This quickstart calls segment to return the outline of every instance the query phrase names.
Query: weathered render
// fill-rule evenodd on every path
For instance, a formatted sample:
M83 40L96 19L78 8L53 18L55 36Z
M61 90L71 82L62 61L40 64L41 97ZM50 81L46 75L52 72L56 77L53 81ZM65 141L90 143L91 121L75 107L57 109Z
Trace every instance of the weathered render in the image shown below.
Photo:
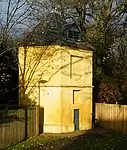
M72 48L68 46L50 45L52 46L20 47L19 50L19 68L20 100L20 105L24 105L35 104L39 105L41 108L44 108L44 122L40 121L41 126L43 123L43 128L45 133L56 133L71 132L76 130L74 120L74 113L75 109L78 110L79 114L77 129L82 130L91 129L92 127L92 67L92 51L86 49Z

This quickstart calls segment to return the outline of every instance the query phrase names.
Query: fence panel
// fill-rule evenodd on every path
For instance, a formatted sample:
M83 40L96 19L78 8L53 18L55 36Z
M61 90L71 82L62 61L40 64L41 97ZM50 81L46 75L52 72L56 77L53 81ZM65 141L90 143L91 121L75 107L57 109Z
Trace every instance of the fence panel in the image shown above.
M127 106L125 105L112 104L108 104L96 103L95 107L96 111L96 118L100 126L111 129L115 130L120 132L127 133Z
M29 108L28 109L28 117L27 115L28 119L27 122L28 122L27 126L28 134L28 138L33 136L36 135L36 107L31 107Z
M25 139L26 138L32 137L32 136L36 135L36 127L37 129L36 122L36 115L37 117L36 111L36 107L29 107L31 108L23 109L18 109L14 110L12 109L5 112L3 111L5 110L0 110L0 118L1 118L4 120L0 122L0 149L3 149L13 144L16 144L21 141ZM25 112L27 112L27 116L26 114Z

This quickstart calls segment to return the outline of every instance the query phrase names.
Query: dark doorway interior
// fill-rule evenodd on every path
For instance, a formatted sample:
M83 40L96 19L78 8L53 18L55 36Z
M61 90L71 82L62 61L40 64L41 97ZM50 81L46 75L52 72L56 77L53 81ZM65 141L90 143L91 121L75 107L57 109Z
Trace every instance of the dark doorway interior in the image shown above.
M39 134L43 133L44 119L44 107L40 107L39 114Z
M79 130L79 109L74 109L74 120L75 130Z

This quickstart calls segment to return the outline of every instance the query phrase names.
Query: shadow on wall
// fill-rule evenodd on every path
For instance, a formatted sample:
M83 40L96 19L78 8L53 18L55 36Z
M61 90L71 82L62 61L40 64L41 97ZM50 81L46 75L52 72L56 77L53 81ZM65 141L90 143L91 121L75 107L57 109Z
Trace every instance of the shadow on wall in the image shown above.
M43 79L44 81L46 77L47 86L49 84L51 83L51 86L55 86L56 82L58 82L58 77L55 78L55 75L59 74L61 72L60 76L63 75L63 79L65 76L65 79L69 79L69 82L65 82L64 79L61 86L67 87L71 87L72 85L71 77L73 74L74 79L72 79L77 81L77 83L72 87L80 87L85 84L83 84L78 81L83 78L88 76L88 81L89 79L89 74L91 78L92 76L92 70L91 66L92 56L90 53L86 54L82 57L78 57L76 52L73 53L77 56L76 57L70 55L69 50L70 52L70 48L66 49L66 47L63 48L67 51L65 51L65 55L62 54L58 55L57 53L60 49L56 44L56 48L50 46L40 50L41 47L35 50L33 46L32 49L26 48L20 50L23 50L23 54L21 54L21 58L23 58L23 63L20 64L19 68L21 76L20 85L22 85L20 92L21 94L23 89L25 91L22 93L29 93L30 98L32 95L34 100L38 100L38 104L39 102L39 98L40 96L38 92L39 92L39 82ZM27 96L21 100L23 104L27 103L30 103L31 101ZM80 72L80 67L83 59L83 62L88 62L88 66L84 67ZM42 126L43 122L43 117L40 117L40 126ZM43 115L43 111L45 111L40 108L40 116ZM76 50L80 52L80 49L76 49L79 47L74 47ZM91 87L91 81L90 79L90 84L86 83L87 85ZM60 61L62 60L63 62L60 66L59 59ZM43 83L43 86L46 86L46 84ZM41 64L41 61L45 62ZM30 59L27 59L27 55L28 57ZM82 70L85 68L86 68L86 70ZM34 54L33 52L34 49ZM76 68L75 70L73 69ZM81 86L79 85L82 84ZM32 104L35 105L37 104Z

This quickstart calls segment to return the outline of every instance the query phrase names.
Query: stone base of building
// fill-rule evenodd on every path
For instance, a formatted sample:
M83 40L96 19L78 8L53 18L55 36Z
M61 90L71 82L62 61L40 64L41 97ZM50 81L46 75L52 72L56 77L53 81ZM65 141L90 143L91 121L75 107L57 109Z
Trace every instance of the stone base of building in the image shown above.
M59 125L49 124L45 124L44 127L44 133L64 133L73 132L74 130L74 125Z
M92 129L92 124L91 123L87 123L85 124L80 124L80 130L88 130Z
M70 125L63 125L49 124L44 124L43 130L44 128L43 132L46 133L63 133L74 132L74 124ZM79 130L87 130L92 129L92 124L91 123L87 123L85 124L80 124Z
M73 132L74 130L74 124L70 125L62 125L61 127L62 133L64 133Z

